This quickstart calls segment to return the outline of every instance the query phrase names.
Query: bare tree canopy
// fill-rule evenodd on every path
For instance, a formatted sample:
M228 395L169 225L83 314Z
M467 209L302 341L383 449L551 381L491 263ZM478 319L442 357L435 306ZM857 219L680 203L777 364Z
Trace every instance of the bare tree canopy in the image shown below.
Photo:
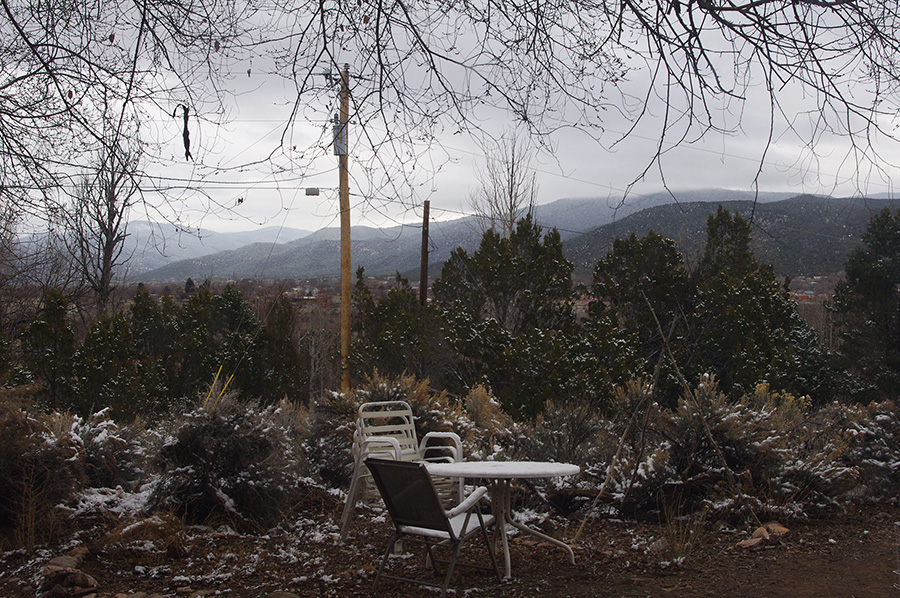
M538 186L533 169L533 152L528 149L524 139L517 139L511 134L504 134L497 143L492 153L487 156L483 168L476 168L475 177L479 185L469 194L469 206L476 217L474 221L480 233L493 229L504 238L508 238L514 231L518 220L531 212L536 202Z
M877 137L892 138L893 117L899 107L897 70L900 9L895 2L858 2L847 0L573 0L528 1L508 0L417 2L387 0L380 2L307 2L283 4L278 27L290 22L290 33L282 36L278 71L296 81L298 111L305 107L321 82L315 74L349 62L354 76L354 124L361 125L369 147L379 151L404 138L426 143L436 134L480 131L499 109L539 136L567 127L590 131L607 145L636 132L653 139L642 174L657 165L670 147L701 138L710 131L738 135L749 111L769 129L769 143L778 134L794 135L816 159L816 142L824 134L852 137L850 160L862 163L859 178L885 162L878 154ZM609 120L620 130L605 131ZM417 157L408 156L411 170Z
M124 130L112 130L90 169L84 174L70 205L60 211L64 219L67 248L81 279L92 293L97 314L106 315L116 280L124 277L122 272L118 272L130 256L124 253L129 211L140 196L140 148L135 130L130 136Z
M411 197L413 174L437 171L446 159L435 140L459 133L490 135L494 119L510 117L552 149L551 133L567 127L587 132L608 147L631 134L655 140L635 178L658 166L672 146L701 139L710 132L740 135L742 126L768 125L770 143L779 135L792 135L817 160L817 142L825 135L847 136L853 143L846 158L861 183L886 164L881 141L892 141L898 102L898 3L839 0L501 0L381 1L193 0L107 2L0 0L0 172L4 199L21 201L48 193L90 145L102 139L100 111L109 104L144 112L146 118L209 118L223 98L223 83L236 69L239 57L255 60L254 68L294 84L294 112L285 127L286 138L296 123L320 123L323 134L313 149L320 155L328 145L324 121L335 102L335 91L323 73L335 73L347 62L352 74L352 125L359 149L355 163L371 188L397 190L388 197ZM170 142L184 145L181 155L196 160L198 143L185 126ZM292 157L277 167L302 172L303 161Z
M0 192L4 201L26 202L26 209L39 212L42 200L77 170L84 154L102 145L105 113L111 106L118 106L123 118L137 110L158 119L158 111L168 115L176 103L205 106L217 99L216 82L228 59L224 47L238 35L242 14L250 9L233 0L208 0L160 2L143 0L109 2L4 0L0 2L0 172L3 181Z

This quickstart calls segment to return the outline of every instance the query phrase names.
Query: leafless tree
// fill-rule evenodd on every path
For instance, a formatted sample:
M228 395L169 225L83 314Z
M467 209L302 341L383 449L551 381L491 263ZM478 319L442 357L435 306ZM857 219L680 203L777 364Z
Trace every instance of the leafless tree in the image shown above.
M124 253L129 211L140 198L141 167L140 163L141 151L138 134L121 125L108 128L102 148L96 157L96 163L85 173L70 204L62 210L67 227L66 237L69 253L84 283L91 291L98 316L106 315L117 275L129 256Z
M536 200L538 187L531 165L533 154L528 148L524 139L517 139L511 134L505 134L497 144L496 152L487 156L484 167L476 170L476 177L479 186L469 195L469 205L475 216L475 224L481 234L491 228L504 237L509 237L515 229L516 222L528 212L532 210Z
M319 399L329 388L336 388L340 381L340 369L335 357L339 351L339 318L330 300L332 290L320 294L319 298L307 304L301 312L301 350L308 355L309 365L309 402Z
M635 178L662 164L672 146L701 139L710 131L740 135L742 126L768 126L770 144L780 134L794 135L807 146L810 161L818 160L823 135L845 136L852 142L847 157L861 183L885 164L881 141L893 141L893 120L900 107L900 32L898 3L839 0L549 0L421 1L200 0L83 2L0 0L0 196L35 212L76 169L80 156L101 142L104 98L148 112L151 117L206 118L220 108L224 79L235 72L240 58L254 57L260 70L290 80L296 88L292 122L320 122L335 109L334 80L321 76L350 64L353 139L357 139L354 191L370 199L378 188L413 204L415 173L438 171L444 158L435 140L454 133L493 134L484 123L510 115L541 144L560 128L577 128L609 146L630 135L649 136L657 145L636 169ZM180 130L170 142L185 144L183 155L198 156L197 139ZM303 173L304 159L291 156L285 169ZM325 125L318 154L328 143Z
M175 105L211 110L220 96L218 82L228 73L228 64L240 50L239 38L254 4L237 0L205 0L156 2L145 0L107 2L0 0L0 155L0 202L15 202L28 215L45 215L46 199L56 194L61 186L72 186L84 153L94 152L104 139L104 110L114 104L124 111L142 110L157 119L172 112Z
M769 144L780 134L797 135L815 161L819 156L817 145L824 135L848 136L852 143L847 160L860 166L856 175L861 183L886 162L879 152L879 141L893 141L892 122L898 108L900 41L900 5L894 2L859 2L847 0L552 0L537 2L510 0L419 2L385 0L378 2L283 2L278 25L291 27L277 39L277 71L296 82L296 115L313 118L323 110L313 99L324 97L322 70L338 71L344 62L351 63L353 115L350 122L371 151L368 173L384 172L382 184L407 180L388 173L392 168L414 173L439 153L408 149L430 145L438 134L481 131L485 122L508 113L540 140L557 129L572 127L588 132L608 146L632 134L655 139L655 148L636 169L636 179L662 164L671 147L700 139L710 131L737 135L750 115L748 126L769 128ZM765 148L761 148L760 168L765 158Z
M0 208L0 340L12 344L40 307L40 299L44 292L50 288L71 289L75 278L69 259L56 229L41 232L22 233L22 215L15 205L8 204Z

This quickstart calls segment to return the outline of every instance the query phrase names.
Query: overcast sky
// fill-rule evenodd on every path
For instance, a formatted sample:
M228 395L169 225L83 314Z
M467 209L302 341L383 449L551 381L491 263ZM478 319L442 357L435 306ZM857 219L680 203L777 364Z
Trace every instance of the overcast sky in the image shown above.
M276 81L252 74L235 83L237 94L229 100L222 126L217 127L199 118L191 122L193 164L184 160L179 119L163 118L161 163L150 168L152 174L186 182L202 192L184 191L179 216L184 223L215 231L246 230L261 226L282 226L311 230L338 225L337 160L330 148L329 110L309 111L286 132L293 91ZM666 183L673 190L709 188L751 189L762 161L757 187L761 190L841 195L888 193L898 173L894 168L881 173L859 170L855 159L847 160L851 147L845 139L826 137L817 138L814 157L798 138L785 133L784 123L775 123L774 140L763 158L770 127L765 95L758 89L759 97L749 96L740 118L741 128L729 135L709 133L700 141L667 148L663 163ZM650 118L624 141L616 143L629 124L611 113L598 140L588 133L571 127L553 133L533 164L539 184L538 203L548 203L563 198L589 198L618 203L653 155L658 137L657 122ZM353 225L383 226L420 223L423 200L430 199L432 218L458 218L468 211L467 197L476 186L475 167L484 162L484 150L467 135L447 135L429 149L412 149L421 154L414 180L401 191L405 197L362 197L358 157L368 152L361 131L351 123L351 196ZM631 197L661 190L664 184L656 167L630 189ZM782 100L800 112L811 109L800 92L788 88L782 92ZM485 127L498 136L513 127L502 114L487 117ZM900 164L900 147L889 143L880 148L886 161ZM319 196L306 196L305 188L319 188ZM333 98L323 98L323 104L337 105L336 91Z

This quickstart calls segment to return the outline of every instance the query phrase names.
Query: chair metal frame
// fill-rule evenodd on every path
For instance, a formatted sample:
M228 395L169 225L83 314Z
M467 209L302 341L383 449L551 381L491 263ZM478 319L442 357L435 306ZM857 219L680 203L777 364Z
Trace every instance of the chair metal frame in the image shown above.
M462 443L458 435L452 432L429 432L419 441L416 436L415 426L411 406L404 401L365 402L358 408L352 448L354 463L350 487L347 494L341 517L340 540L345 540L348 533L352 514L359 499L368 500L378 499L378 495L364 462L369 457L394 459L400 461L427 461L450 462L461 461L463 457ZM464 479L442 478L434 480L440 494L447 504L455 504L461 501L464 493Z
M493 572L498 581L502 581L494 550L494 544L488 534L488 528L497 521L492 514L482 514L479 504L487 494L487 487L478 487L464 500L452 509L446 510L424 463L386 459L368 458L364 461L384 501L394 527L373 585L374 592L382 577L433 587L440 587L442 597L446 594L456 565L465 566ZM405 538L425 544L428 558L435 573L439 574L434 546L448 546L451 554L442 586L427 581L389 574L385 572L387 562L396 543ZM457 561L464 542L480 533L488 550L492 568Z

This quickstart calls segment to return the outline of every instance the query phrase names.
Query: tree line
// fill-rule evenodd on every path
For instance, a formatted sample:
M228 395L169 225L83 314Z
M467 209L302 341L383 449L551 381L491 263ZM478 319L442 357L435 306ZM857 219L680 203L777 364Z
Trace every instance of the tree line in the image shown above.
M706 245L696 264L688 264L671 240L654 233L617 239L609 253L596 264L589 288L577 288L571 280L572 264L565 260L557 231L544 232L527 216L507 238L487 230L477 251L471 254L456 249L433 287L434 301L422 307L405 281L378 302L360 281L357 286L357 302L362 308L356 322L355 365L362 373L408 371L460 394L477 382L487 384L509 412L519 417L534 417L549 399L558 402L585 400L600 407L609 401L615 387L636 379L651 380L661 403L673 407L688 385L694 386L704 375L715 375L721 390L734 398L752 393L757 384L810 399L820 405L835 399L871 400L895 397L898 389L898 286L900 275L895 252L900 248L900 213L881 212L872 219L862 245L847 257L847 275L827 307L842 336L837 352L822 348L788 293L788 280L779 282L769 264L760 263L751 249L751 226L746 218L722 208L708 218ZM579 298L589 298L585 311L578 312Z
M590 286L576 286L557 230L544 231L526 214L507 237L487 229L476 252L455 249L432 287L433 300L421 305L416 290L401 276L390 290L378 297L366 284L363 269L357 270L350 365L356 382L375 376L412 375L454 395L463 395L479 384L488 388L512 416L526 420L541 413L546 402L608 404L617 388L633 380L651 381L658 402L673 407L686 388L712 373L722 392L735 398L752 393L758 383L821 404L837 399L858 400L893 398L900 387L900 323L898 319L900 214L886 210L873 217L860 247L847 256L847 273L828 308L842 337L837 352L824 350L769 264L760 263L752 251L749 221L720 207L708 220L705 248L696 263L688 264L673 242L656 233L617 239L609 253L596 264ZM40 402L48 408L88 413L107 407L119 418L160 414L227 386L242 398L270 404L286 398L298 404L337 386L335 309L326 302L300 308L281 292L254 306L233 284L215 293L207 281L179 300L169 294L157 299L140 287L126 307L98 318L82 333L76 333L69 299L57 288L44 293L39 310L4 347L4 386L37 383Z

